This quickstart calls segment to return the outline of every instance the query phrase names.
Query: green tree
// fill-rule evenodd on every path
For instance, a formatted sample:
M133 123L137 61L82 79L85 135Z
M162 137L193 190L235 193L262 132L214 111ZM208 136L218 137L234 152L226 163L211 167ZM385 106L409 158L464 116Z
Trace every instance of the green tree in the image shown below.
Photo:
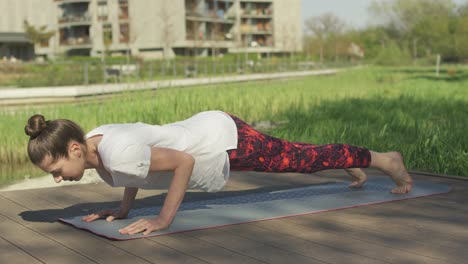
M324 14L307 19L305 23L306 27L306 35L312 36L311 40L316 42L319 48L319 52L320 62L324 62L325 50L327 46L331 48L336 60L338 53L340 44L339 37L345 32L346 28L346 23L339 18L335 15L331 13L324 13Z
M380 48L377 55L374 60L375 63L379 65L390 66L405 65L411 63L411 56L409 52L405 49L398 46L396 42L392 40L387 42L385 47Z
M56 34L54 30L47 30L47 26L44 25L37 28L33 25L29 24L27 20L24 20L23 25L27 38L36 45L47 46L50 39L52 37Z
M407 46L402 49L411 48L413 60L425 54L421 54L421 49L437 52L443 51L450 54L449 44L445 41L451 39L449 30L451 18L455 9L455 5L452 0L388 0L386 1L375 1L370 5L369 10L373 17L381 23L393 35L393 39Z
M389 35L385 28L381 26L376 26L372 27L369 27L360 31L355 42L359 44L364 48L366 56L365 57L371 59L377 57L381 50L387 47L390 39Z
M458 15L457 24L455 30L455 39L454 43L457 54L460 59L465 59L465 61L468 57L468 1L467 3L460 5L457 10L457 17Z

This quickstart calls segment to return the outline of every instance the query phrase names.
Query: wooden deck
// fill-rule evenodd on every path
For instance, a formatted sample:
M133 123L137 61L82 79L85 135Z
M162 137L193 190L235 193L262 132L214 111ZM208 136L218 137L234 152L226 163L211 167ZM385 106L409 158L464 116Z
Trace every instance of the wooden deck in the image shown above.
M468 263L468 181L418 175L412 175L417 179L444 183L454 187L450 193L432 196L295 217L176 234L150 238L125 241L111 241L57 222L56 218L89 213L99 209L118 206L123 190L119 188L111 188L102 184L95 184L21 191L0 192L0 263L133 263L347 263ZM346 179L344 171L337 170L318 173L314 176L293 174L232 173L231 180L225 191L215 194L188 192L185 201L196 200L262 190L269 190ZM165 190L141 190L135 207L151 206L163 202ZM367 170L370 176L377 171Z

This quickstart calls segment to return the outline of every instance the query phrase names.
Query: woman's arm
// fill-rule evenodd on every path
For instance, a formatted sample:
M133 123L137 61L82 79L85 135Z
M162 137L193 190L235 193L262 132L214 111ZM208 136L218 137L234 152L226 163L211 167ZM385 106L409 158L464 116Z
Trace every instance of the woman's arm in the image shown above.
M122 201L120 207L120 211L126 215L127 215L135 199L136 195L138 191L138 188L134 187L125 187L125 189Z
M175 150L166 148L154 147L151 151L151 161L150 170L151 172L160 171L174 171L174 175L161 211L157 217L153 219L141 219L118 231L123 234L134 234L144 231L145 235L157 230L164 229L168 227L174 218L177 211L184 197L187 187L195 162L193 157L189 154Z
M82 220L87 222L91 222L103 217L106 217L106 221L110 222L116 219L126 218L129 212L138 191L138 188L132 187L126 187L125 189L123 198L119 209L106 209L83 217Z

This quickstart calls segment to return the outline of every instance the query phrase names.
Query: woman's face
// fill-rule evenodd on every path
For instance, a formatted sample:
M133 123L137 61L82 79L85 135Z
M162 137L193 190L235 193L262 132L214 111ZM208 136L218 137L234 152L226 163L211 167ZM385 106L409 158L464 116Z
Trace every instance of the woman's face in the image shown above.
M69 145L69 149L68 158L60 158L54 162L51 155L47 155L39 165L42 170L53 175L53 177L56 183L63 181L79 181L82 177L84 173L85 167L85 159L80 144L72 141Z

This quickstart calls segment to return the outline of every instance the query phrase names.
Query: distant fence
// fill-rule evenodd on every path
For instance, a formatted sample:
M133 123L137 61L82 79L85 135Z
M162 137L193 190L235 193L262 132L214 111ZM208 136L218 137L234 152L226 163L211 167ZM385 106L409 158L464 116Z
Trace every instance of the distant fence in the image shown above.
M131 82L188 78L261 73L303 71L324 68L329 66L305 60L293 60L284 58L282 59L270 59L237 61L211 60L207 59L171 60L121 62L105 63L98 61L30 63L0 64L0 86L15 87L30 87L76 85L83 85L103 83L112 83ZM332 65L333 67L349 65Z

